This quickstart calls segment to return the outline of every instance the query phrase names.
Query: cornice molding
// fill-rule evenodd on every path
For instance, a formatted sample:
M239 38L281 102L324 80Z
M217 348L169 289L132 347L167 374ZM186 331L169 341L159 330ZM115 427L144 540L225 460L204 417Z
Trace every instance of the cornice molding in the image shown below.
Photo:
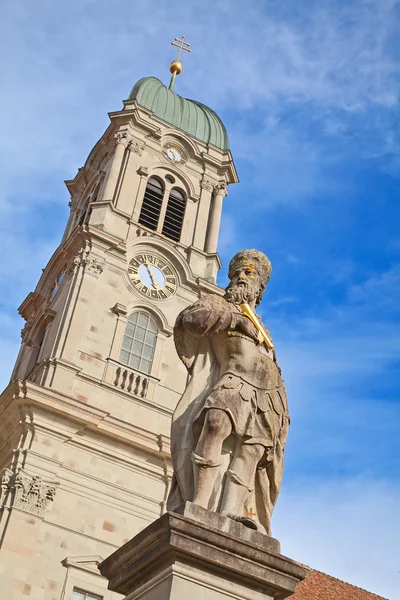
M76 399L61 393L26 380L22 381L18 380L10 383L1 396L1 404L6 405L11 401L27 405L31 404L54 413L69 420L73 419L88 431L94 431L108 438L136 447L162 459L169 457L169 451L160 451L159 436L112 416L109 412L91 405L83 403ZM154 406L154 403L141 398L131 397L130 402L138 402L158 411L162 408L164 413L170 417L172 411L168 410L163 407ZM107 386L102 381L101 386L111 389L116 395L120 395L113 386ZM165 435L165 447L169 448L169 440ZM87 379L82 372L77 378ZM127 394L121 393L127 399Z

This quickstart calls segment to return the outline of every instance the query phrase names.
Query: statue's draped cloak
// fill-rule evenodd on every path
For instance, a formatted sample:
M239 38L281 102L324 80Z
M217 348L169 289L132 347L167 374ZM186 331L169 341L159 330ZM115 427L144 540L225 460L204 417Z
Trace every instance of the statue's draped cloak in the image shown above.
M210 336L228 330L235 308L222 297L210 294L184 310L178 316L174 330L174 338L177 352L188 370L190 376L187 386L174 411L171 429L171 450L174 472L168 502L168 510L174 511L186 501L192 501L194 496L193 465L191 455L195 451L198 439L195 435L193 425L203 409L205 402L221 374L212 346ZM285 387L280 377L278 365L279 395L283 398L282 413L278 416L279 426L275 427L276 433L275 443L271 453L267 453L257 468L253 491L250 493L245 511L256 510L258 521L270 536L270 518L277 499L283 472L283 454L289 422ZM213 506L209 506L210 510L218 510L224 474L229 467L231 456L227 451L222 457L219 476L217 477L213 496ZM197 326L195 332L186 326L193 316L196 320ZM268 389L268 381L264 385Z

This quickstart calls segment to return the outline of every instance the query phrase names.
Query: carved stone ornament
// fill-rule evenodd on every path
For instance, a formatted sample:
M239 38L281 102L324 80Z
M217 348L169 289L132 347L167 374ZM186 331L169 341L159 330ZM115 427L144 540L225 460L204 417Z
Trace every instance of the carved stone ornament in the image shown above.
M2 491L2 493L8 491L9 487L9 485L14 474L12 470L7 468L5 468L2 475L0 482L0 487Z
M31 476L25 473L21 470L14 475L13 471L9 469L4 469L0 484L1 490L1 499L0 506L3 505L10 493L14 494L12 506L26 511L40 517L44 516L45 511L49 503L53 501L56 493L56 486L44 481L41 476Z
M78 210L78 201L75 199L71 199L71 202L70 200L69 205L71 213L72 213L76 214Z
M137 140L131 140L128 147L130 151L135 153L141 156L143 152L145 146L144 142L141 142Z
M103 262L96 258L89 256L86 259L85 272L86 272L96 277L96 278L103 272L104 268L104 262Z
M90 251L90 247L88 243L83 249L82 247L74 257L69 265L66 270L66 275L69 276L77 272L77 271L82 264L86 264L86 261Z
M211 192L213 190L213 186L212 182L208 179L207 178L203 178L203 179L201 182L201 188Z
M26 343L29 337L29 335L33 325L33 320L27 320L22 330L21 331L21 337L23 342Z
M217 195L228 196L227 185L225 182L221 181L216 185L214 187L214 193Z
M121 144L125 147L127 147L128 143L130 142L131 138L127 131L120 131L114 134L115 145Z
M156 236L153 232L149 232L140 228L137 228L136 231L136 236L138 237L142 236L147 237L156 237Z

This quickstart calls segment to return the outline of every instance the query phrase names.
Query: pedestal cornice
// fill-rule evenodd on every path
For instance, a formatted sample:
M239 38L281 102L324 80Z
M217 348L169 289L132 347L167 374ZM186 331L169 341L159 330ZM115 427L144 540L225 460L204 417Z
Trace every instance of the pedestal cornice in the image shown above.
M306 577L309 572L307 567L280 554L278 541L263 534L249 530L242 525L222 516L186 502L181 511L185 514L167 513L158 519L105 560L99 567L101 574L109 580L109 589L133 599L142 598L142 591L151 587L152 580L156 587L162 579L174 577L186 570L194 585L203 585L208 578L210 587L222 590L237 587L235 595L218 595L217 598L260 598L282 600L294 593L297 583ZM172 600L175 596L171 594L164 597ZM143 598L158 596L144 594Z

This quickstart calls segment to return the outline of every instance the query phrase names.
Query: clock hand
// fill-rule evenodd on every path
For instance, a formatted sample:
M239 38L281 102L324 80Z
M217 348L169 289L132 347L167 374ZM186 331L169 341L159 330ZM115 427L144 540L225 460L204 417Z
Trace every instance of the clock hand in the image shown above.
M150 279L154 289L158 289L158 285L154 277L154 275L149 264L145 263L146 268L148 272Z

